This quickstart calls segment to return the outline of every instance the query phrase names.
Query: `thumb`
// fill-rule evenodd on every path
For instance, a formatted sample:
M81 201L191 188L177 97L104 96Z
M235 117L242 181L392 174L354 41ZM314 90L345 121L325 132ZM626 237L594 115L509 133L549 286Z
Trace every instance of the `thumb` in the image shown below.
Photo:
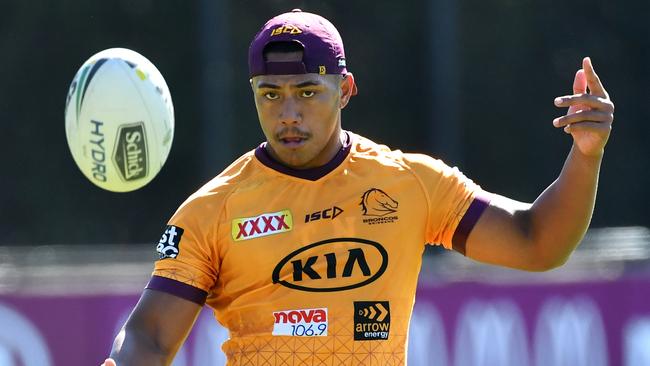
M573 94L583 94L587 93L587 81L584 69L579 69L576 73L574 78L573 87ZM567 114L574 113L579 110L588 110L589 107L582 105L574 105L569 107Z
M107 358L101 366L116 366L116 364L114 360L110 358Z
M586 93L587 89L587 81L585 73L583 69L579 69L576 73L573 84L573 93L576 94L582 94Z

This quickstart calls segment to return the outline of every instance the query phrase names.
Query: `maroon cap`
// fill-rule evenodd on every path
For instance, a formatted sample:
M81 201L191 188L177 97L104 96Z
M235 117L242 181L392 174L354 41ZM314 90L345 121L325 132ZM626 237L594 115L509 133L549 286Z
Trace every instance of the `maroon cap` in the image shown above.
M249 77L260 75L288 75L312 73L323 74L338 74L347 75L346 62L342 39L336 28L327 19L312 13L304 12L299 9L295 9L290 12L279 15L269 20L255 36L249 47ZM297 42L303 47L303 61L287 62L270 62L265 60L263 53L266 46L274 42ZM356 85L354 89L356 95Z

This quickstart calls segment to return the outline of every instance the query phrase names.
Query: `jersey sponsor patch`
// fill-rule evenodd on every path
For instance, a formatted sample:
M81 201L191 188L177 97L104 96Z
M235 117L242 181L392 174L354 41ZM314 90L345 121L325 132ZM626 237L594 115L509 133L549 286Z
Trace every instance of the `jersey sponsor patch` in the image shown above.
M179 244L184 231L184 229L180 227L172 225L167 225L156 248L160 259L169 258L176 258L179 253Z
M231 231L233 240L238 241L246 240L285 232L291 231L293 227L293 222L291 212L287 210L270 213L266 213L253 217L239 218L232 220Z
M354 303L354 340L387 340L389 335L390 325L390 310L388 301L359 301Z
M398 216L394 215L398 209L399 203L382 190L377 188L372 188L363 193L360 204L362 213L366 218L363 219L363 222L370 225L389 223L394 222L398 220Z
M336 206L334 206L321 211L317 211L310 214L305 214L305 223L316 221L323 219L328 219L333 220L342 213L344 210Z
M317 308L313 309L306 309L278 311L273 313L274 319L274 327L272 335L277 336L297 336L304 337L327 336L328 326L328 319L327 308Z
M272 276L272 282L295 290L313 292L327 292L344 291L368 285L382 276L388 265L388 252L380 243L360 238L332 238L307 245L297 249L290 253L278 262L273 271Z

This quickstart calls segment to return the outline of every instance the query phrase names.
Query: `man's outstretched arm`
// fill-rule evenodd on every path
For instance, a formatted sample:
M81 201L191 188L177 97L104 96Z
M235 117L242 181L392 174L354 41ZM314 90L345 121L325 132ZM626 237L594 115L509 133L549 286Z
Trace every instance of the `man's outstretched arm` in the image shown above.
M120 332L115 339L110 356L118 366L145 365L169 365L191 329L201 309L198 304L167 293L153 290L145 289L139 301ZM110 361L106 361L105 366L111 366Z
M593 68L589 58L584 58L583 68L576 73L573 88L574 94L556 98L555 103L557 107L569 107L567 114L553 121L554 127L561 128L573 137L573 145L559 176L532 204L526 204L495 195L467 238L466 255L478 261L532 271L548 270L564 263L583 237L591 220L596 196L598 177L605 146L609 137L613 120L614 106Z

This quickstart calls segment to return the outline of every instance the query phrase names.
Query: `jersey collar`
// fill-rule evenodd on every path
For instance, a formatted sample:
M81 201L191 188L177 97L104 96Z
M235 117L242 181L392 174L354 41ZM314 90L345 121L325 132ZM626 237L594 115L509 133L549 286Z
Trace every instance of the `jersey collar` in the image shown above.
M347 131L343 131L345 135L345 140L341 148L333 158L327 163L319 167L304 169L295 169L288 167L273 159L266 149L266 142L259 145L255 150L255 157L264 165L283 174L289 175L295 177L312 181L318 180L328 174L339 166L346 158L351 149L352 144L350 135Z

